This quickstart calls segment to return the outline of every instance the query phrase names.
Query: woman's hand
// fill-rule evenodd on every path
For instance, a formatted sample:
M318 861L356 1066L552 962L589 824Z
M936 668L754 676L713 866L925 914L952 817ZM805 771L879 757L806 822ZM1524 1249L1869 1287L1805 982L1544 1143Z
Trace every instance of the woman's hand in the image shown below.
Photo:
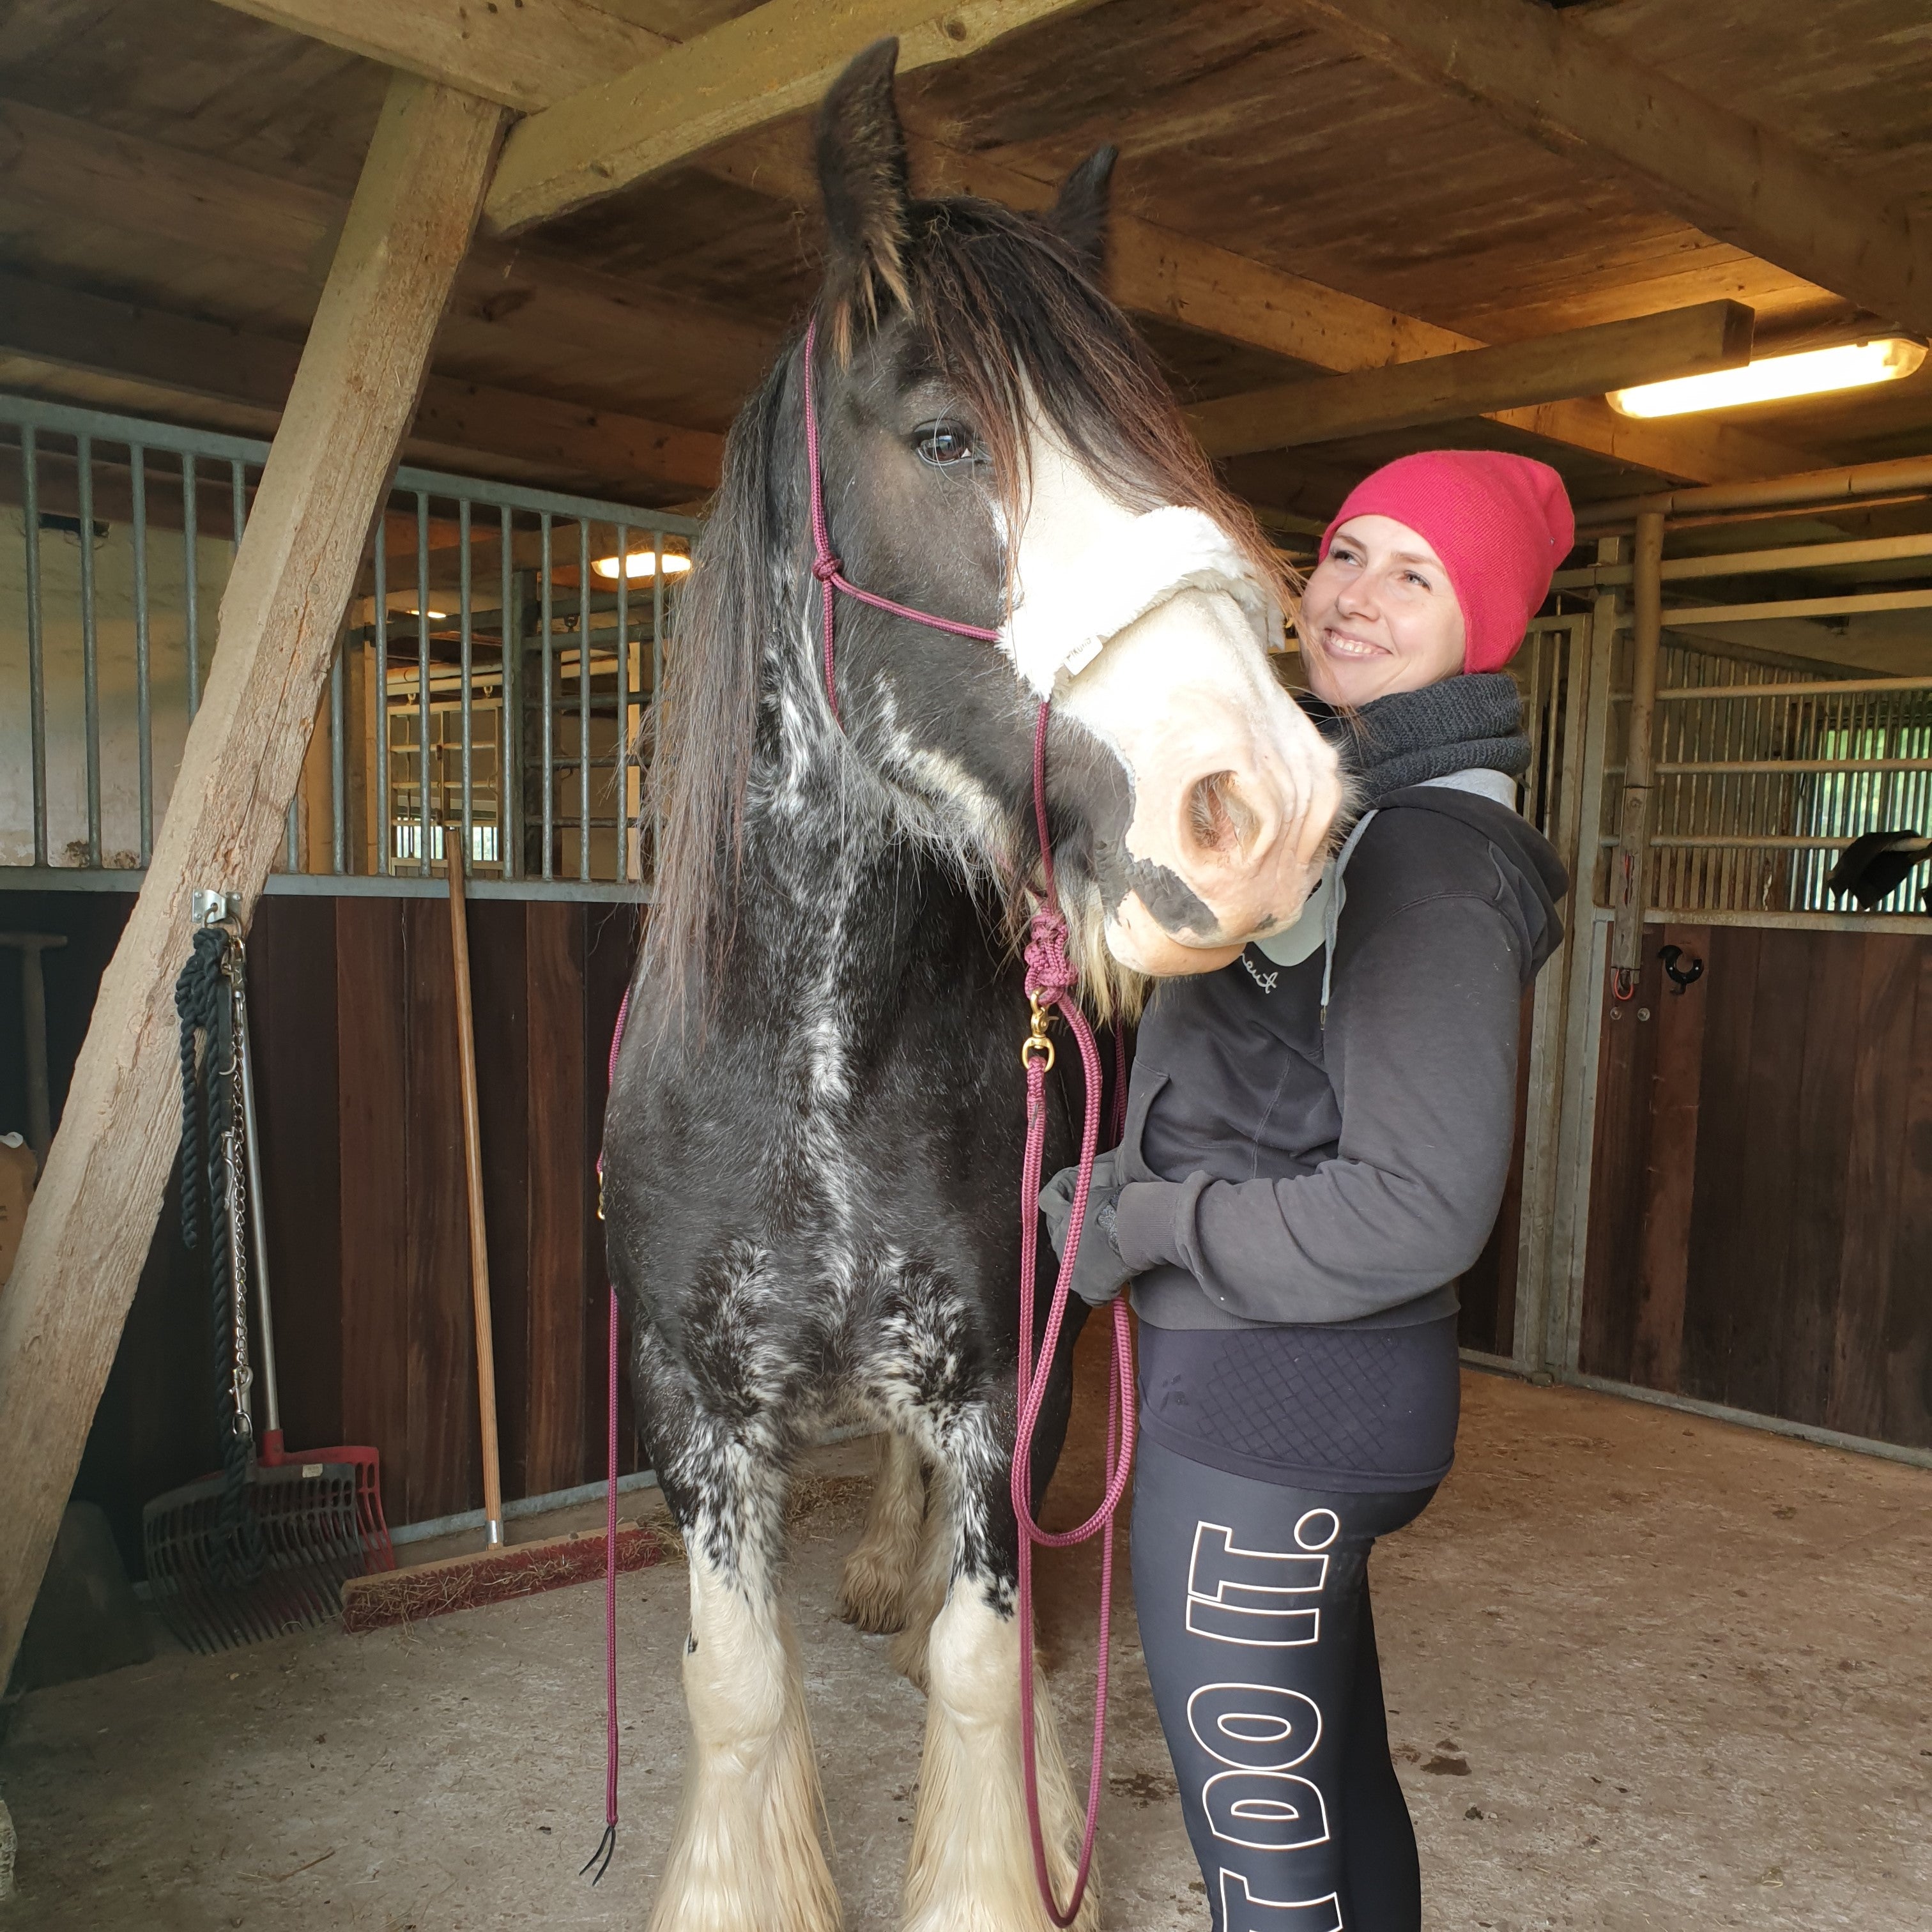
M1071 1292L1091 1306L1099 1306L1113 1299L1130 1279L1131 1273L1123 1262L1114 1240L1114 1208L1122 1184L1115 1173L1115 1154L1112 1150L1096 1156L1088 1196L1087 1209L1070 1286ZM1057 1254L1065 1255L1078 1169L1071 1166L1058 1172L1041 1192L1039 1205Z

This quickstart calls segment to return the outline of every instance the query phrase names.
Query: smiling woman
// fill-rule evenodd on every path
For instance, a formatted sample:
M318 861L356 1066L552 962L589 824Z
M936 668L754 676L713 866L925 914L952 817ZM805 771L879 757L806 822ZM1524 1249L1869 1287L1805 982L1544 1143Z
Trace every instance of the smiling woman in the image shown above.
M1528 751L1508 662L1572 539L1569 505L1554 471L1515 456L1441 452L1404 458L1365 479L1327 530L1299 620L1314 712L1352 758L1363 814L1298 916L1242 948L1228 968L1164 986L1142 1024L1123 1140L1097 1166L1072 1288L1096 1304L1132 1282L1142 1391L1132 1552L1140 1637L1216 1932L1278 1923L1420 1932L1420 1886L1414 1839L1389 1756L1366 1568L1374 1542L1419 1515L1450 1465L1459 1411L1455 1280L1478 1256L1496 1215L1512 1145L1521 995L1557 943L1563 874L1552 850L1514 808ZM1041 1197L1063 1250L1073 1199L1069 1169ZM1232 835L1238 796L1203 808L1199 842Z

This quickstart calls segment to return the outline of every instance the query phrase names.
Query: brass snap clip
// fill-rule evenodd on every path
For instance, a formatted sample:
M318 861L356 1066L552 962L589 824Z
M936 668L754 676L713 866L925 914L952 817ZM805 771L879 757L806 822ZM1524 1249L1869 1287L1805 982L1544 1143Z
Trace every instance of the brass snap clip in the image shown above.
M1051 1016L1051 1009L1043 1005L1037 993L1029 992L1032 1030L1019 1051L1022 1066L1031 1071L1036 1055L1042 1055L1043 1071L1051 1072L1055 1063L1055 1048L1046 1030Z

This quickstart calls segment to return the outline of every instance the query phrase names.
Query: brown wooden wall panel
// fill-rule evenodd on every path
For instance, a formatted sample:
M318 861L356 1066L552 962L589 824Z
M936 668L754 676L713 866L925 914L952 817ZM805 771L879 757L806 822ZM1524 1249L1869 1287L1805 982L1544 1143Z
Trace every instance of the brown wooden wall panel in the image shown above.
M343 1256L340 1136L316 1126L334 1122L339 1076L335 900L320 898L290 899L257 921L248 949L268 1262L285 1439L291 1449L330 1446L338 1442L344 1417Z
M1932 1316L1932 937L1682 926L1652 933L1636 995L1605 1018L1601 1044L1581 1365L1589 1372L1874 1438L1932 1447L1932 1394L1926 1372ZM1655 956L1666 942L1706 960L1705 976L1682 996L1669 992Z
M480 1490L474 1324L472 1316L466 1194L451 936L447 903L432 898L401 901L406 967L406 1292L409 1325L406 1511L413 1521L463 1510Z
M527 908L526 981L531 1058L549 1068L549 1077L531 1086L527 1172L529 1198L527 1346L530 1365L530 1465L532 1485L541 1490L569 1486L584 1480L583 1450L587 1292L585 1216L587 1196L594 1214L595 1180L585 1160L587 1072L585 1063L584 908L570 904L533 903Z
M478 1508L482 1497L452 970L446 898L360 896L265 898L248 942L266 1198L284 1434L291 1448L368 1442L381 1452L386 1512L397 1523ZM611 904L472 898L468 908L504 1492L512 1499L597 1479L604 1470L606 1280L594 1187L610 1033L639 938L637 909ZM217 1466L208 1284L178 1240L178 1202L172 1187L75 1490L107 1510L130 1569L139 1573L141 1504ZM132 902L131 895L15 894L4 906L10 923L70 933L69 949L49 957L49 999L56 1118L100 975ZM620 1468L639 1466L627 1386L620 1409Z
M629 905L586 905L584 1059L586 1076L584 1171L593 1176L602 1144L608 1084L608 1066L616 1022L642 938L640 910ZM593 1179L584 1200L585 1283L584 1312L586 1336L584 1480L596 1480L607 1467L609 1283ZM619 1469L628 1474L643 1466L629 1376L620 1372L618 1399ZM629 1332L627 1318L620 1328L620 1363L628 1360Z
M471 899L468 904L473 998L476 1015L479 1127L484 1169L503 1486L507 1497L540 1493L550 1486L529 1480L528 1419L531 1402L527 1340L529 1190L526 1176L531 1099L529 1088L531 1058L527 1013L525 933L529 907L522 902Z
M1908 1096L1899 1149L1900 1204L1894 1225L1890 1300L1882 1343L1886 1368L1883 1400L1886 1436L1894 1439L1932 1409L1932 946L1919 950Z
M400 902L346 898L337 902L336 982L339 1079L334 1117L339 1147L344 1441L374 1445L382 1455L384 1509L392 1522L407 1521L409 1299L407 1264L407 983ZM262 906L259 922L272 920L277 908L271 900Z

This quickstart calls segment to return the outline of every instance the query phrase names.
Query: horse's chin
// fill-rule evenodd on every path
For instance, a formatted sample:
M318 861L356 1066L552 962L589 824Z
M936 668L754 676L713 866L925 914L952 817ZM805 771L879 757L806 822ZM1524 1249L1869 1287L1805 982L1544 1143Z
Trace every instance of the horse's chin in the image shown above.
M1242 953L1242 944L1220 942L1200 944L1178 938L1154 919L1136 893L1129 892L1106 922L1105 945L1113 960L1130 973L1154 978L1186 976L1216 970L1232 963Z

